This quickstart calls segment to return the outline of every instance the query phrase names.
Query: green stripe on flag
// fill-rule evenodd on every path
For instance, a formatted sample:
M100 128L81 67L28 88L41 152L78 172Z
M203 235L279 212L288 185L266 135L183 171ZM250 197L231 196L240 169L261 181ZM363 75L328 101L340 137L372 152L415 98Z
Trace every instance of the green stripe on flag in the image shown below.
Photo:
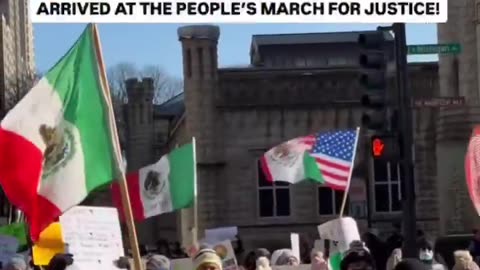
M194 153L193 144L190 143L174 150L168 156L170 167L169 183L173 209L181 209L190 207L193 205L194 197L194 187L195 183L194 179L195 175L196 164L194 164Z
M319 169L316 160L307 152L305 152L303 157L303 161L305 177L306 178L322 184L325 182Z
M89 192L98 187L106 184L116 177L117 166L115 158L109 122L108 106L101 87L98 63L95 48L93 32L93 27L90 23L75 44L67 53L46 75L47 80L57 92L63 104L64 110L64 119L78 129L84 157L86 184L87 191Z

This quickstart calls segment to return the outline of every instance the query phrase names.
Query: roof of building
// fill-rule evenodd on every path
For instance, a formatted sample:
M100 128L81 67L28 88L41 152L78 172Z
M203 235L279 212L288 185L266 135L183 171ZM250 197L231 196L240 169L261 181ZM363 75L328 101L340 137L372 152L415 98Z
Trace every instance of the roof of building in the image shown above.
M156 105L154 110L155 116L166 117L172 117L180 115L185 111L184 98L184 94L183 92L160 104L161 105Z
M315 33L308 33L286 34L277 34L255 35L252 36L252 45L260 46L269 45L290 45L307 44L330 43L343 43L358 42L358 36L363 33L374 32L372 31L353 31L351 32L337 32Z

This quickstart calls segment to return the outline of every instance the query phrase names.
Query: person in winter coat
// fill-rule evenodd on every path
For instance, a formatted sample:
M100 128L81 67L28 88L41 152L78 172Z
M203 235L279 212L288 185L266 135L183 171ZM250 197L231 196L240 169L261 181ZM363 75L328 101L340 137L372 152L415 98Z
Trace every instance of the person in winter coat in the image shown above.
M427 268L427 269L434 270L447 270L445 266L437 262L434 258L434 253L433 246L430 242L425 239L419 243L419 260L423 263L424 263Z
M271 265L278 266L284 265L297 266L300 264L300 260L294 254L291 249L279 249L281 250L277 250L272 254L271 259Z
M170 270L170 261L166 256L162 255L150 255L146 257L146 270Z
M362 241L354 241L350 244L350 248L345 253L340 265L341 270L375 270L375 261L369 250Z
M454 252L455 264L452 270L480 270L479 266L474 262L472 257L469 251L467 250L459 250Z
M200 250L199 250L192 260L193 264L193 270L222 270L222 262L220 258L214 250L205 248Z
M272 270L269 259L267 257L261 256L263 257L259 257L256 262L256 270Z
M390 256L387 261L386 268L386 270L394 270L395 266L402 260L402 252L401 248L397 248L393 250Z

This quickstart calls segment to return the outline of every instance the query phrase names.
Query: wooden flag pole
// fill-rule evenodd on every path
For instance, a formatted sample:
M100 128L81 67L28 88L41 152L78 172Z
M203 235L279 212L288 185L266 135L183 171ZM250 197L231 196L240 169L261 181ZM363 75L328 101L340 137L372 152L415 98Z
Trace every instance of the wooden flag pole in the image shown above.
M341 207L340 214L340 218L343 217L344 212L346 205L349 190L352 176L355 162L357 149L358 141L360 134L360 129L361 128L357 127L356 132L356 136L353 147L352 163L350 168L347 185L345 189Z
M101 46L100 38L96 24L93 24L92 27L99 67L99 70L101 78L102 87L108 103L110 119L110 126L112 138L114 142L114 148L118 163L123 161L120 145L118 137L112 101L109 88L107 77ZM122 203L128 230L131 249L134 262L134 270L143 270L143 266L140 254L131 205L126 180L125 173L123 166L119 166L120 172L121 170L119 183L121 194Z

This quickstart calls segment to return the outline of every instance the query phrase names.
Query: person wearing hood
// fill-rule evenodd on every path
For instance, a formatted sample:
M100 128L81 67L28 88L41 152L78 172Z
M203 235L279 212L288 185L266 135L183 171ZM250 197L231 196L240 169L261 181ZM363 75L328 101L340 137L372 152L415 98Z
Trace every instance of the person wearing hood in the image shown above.
M394 270L394 269L398 263L402 261L402 252L401 248L397 248L393 250L390 256L387 261L386 268L386 270Z
M18 254L14 256L9 260L9 261L3 268L3 270L27 270L28 268L28 266L24 256Z
M340 270L375 270L376 268L375 261L369 250L362 241L357 240L352 242L349 249L344 253L344 256L340 264Z
M220 258L217 254L213 249L205 248L200 250L199 250L192 260L193 264L193 270L222 270L222 262Z
M430 242L425 239L419 243L419 260L426 265L427 269L434 270L446 270L445 266L437 262L434 258L434 253L433 246Z
M146 270L169 270L170 268L170 261L166 256L162 255L150 255L146 257Z
M256 262L256 270L272 270L269 259L266 257L262 256L258 258Z
M458 250L454 252L454 254L455 264L452 270L480 270L479 266L474 262L472 257L469 251L467 250Z
M281 250L277 250L272 254L271 259L271 265L276 266L288 265L293 266L298 266L300 263L300 261L290 249L279 249Z

